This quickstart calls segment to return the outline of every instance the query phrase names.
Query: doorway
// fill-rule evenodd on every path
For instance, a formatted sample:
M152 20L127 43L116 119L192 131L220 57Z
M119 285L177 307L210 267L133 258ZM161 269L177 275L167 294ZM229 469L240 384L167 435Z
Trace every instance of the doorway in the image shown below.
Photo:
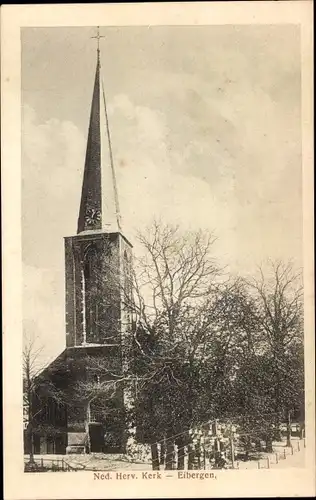
M51 436L47 436L47 454L55 454L55 445L54 438Z
M89 427L90 447L90 451L96 453L100 453L104 452L104 429L102 424L94 423L96 424L90 424Z

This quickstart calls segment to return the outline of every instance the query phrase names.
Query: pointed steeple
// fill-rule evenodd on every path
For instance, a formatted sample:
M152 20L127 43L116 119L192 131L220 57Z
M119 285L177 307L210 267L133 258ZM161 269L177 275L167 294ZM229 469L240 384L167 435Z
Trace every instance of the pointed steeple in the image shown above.
M101 69L99 44L100 34L95 37L98 41L96 69L89 124L85 163L80 208L79 212L77 233L96 231L115 232L120 231L120 218L118 197L111 142L103 81L101 75Z

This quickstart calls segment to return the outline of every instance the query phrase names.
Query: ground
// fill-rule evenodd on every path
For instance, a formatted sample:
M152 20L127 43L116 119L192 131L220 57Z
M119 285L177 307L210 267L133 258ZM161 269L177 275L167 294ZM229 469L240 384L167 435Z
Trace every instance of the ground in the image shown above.
M305 467L305 454L304 441L297 438L292 438L293 455L291 448L285 446L285 442L274 442L273 445L274 453L260 453L260 460L252 460L245 462L237 462L236 465L239 469L258 469L269 468L273 469L278 468L293 468L291 467L301 468Z
M38 464L47 465L50 469L53 463L59 469L63 469L63 463L77 470L99 470L151 470L151 465L150 461L143 462L139 461L131 462L126 456L117 454L89 454L85 455L35 455L34 458ZM285 446L285 442L277 442L273 443L274 453L260 453L259 459L250 460L246 462L240 461L236 461L235 468L242 469L293 468L291 467L302 468L305 466L305 452L304 441L297 438L292 438L292 449ZM27 455L24 460L27 461Z
M51 468L53 462L59 469L63 468L62 460L64 463L77 470L151 470L151 462L138 462L140 461L133 462L129 461L124 455L114 454L110 454L102 455L104 454L68 455L51 455L48 454L44 455L34 455L35 460L40 466L41 462L45 466ZM25 456L25 460L27 460L27 456Z

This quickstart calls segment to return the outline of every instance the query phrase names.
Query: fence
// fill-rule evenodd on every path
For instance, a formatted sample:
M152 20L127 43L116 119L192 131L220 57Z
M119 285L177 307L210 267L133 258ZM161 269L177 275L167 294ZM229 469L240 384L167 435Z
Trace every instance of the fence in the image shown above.
M301 443L301 441L297 441L295 446L288 447L284 447L283 452L275 452L271 454L268 457L260 459L257 461L257 465L258 469L270 469L271 465L276 465L283 460L286 460L288 455L293 455L298 452L300 451L302 446L306 448L305 437ZM287 450L289 451L287 454Z
M77 469L73 467L64 459L58 459L34 458L30 464L29 458L24 457L24 472L45 472L52 471L54 472L61 471L65 472L76 471Z
M174 442L178 435L169 437L163 442L157 442L153 444L157 446L156 468L175 469L181 470L192 469L198 470L209 469L233 469L244 468L245 464L249 464L251 468L256 466L260 469L266 469L286 459L288 455L293 455L301 450L301 448L306 446L305 439L297 441L293 441L291 447L284 446L283 451L268 453L260 446L249 451L249 455L244 451L240 451L240 444L236 446L236 441L233 432L229 432L229 437L225 437L221 439L217 436L210 436L204 435L200 430L196 433L190 432L191 439L191 443L183 446L176 446ZM166 443L171 440L170 446ZM243 462L244 463L240 463L240 456ZM168 460L168 467L165 466ZM265 456L261 456L263 452Z

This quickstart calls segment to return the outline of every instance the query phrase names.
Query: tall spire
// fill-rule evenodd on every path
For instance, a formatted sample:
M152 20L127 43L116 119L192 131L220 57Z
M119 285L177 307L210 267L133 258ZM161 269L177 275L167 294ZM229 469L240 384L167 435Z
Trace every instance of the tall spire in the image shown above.
M91 37L97 39L97 61L89 124L87 144L82 191L78 222L77 232L80 233L86 231L98 231L115 232L121 230L119 205L109 125L107 111L104 89L101 73L100 52L100 39L105 37L100 36L98 28L97 36Z

